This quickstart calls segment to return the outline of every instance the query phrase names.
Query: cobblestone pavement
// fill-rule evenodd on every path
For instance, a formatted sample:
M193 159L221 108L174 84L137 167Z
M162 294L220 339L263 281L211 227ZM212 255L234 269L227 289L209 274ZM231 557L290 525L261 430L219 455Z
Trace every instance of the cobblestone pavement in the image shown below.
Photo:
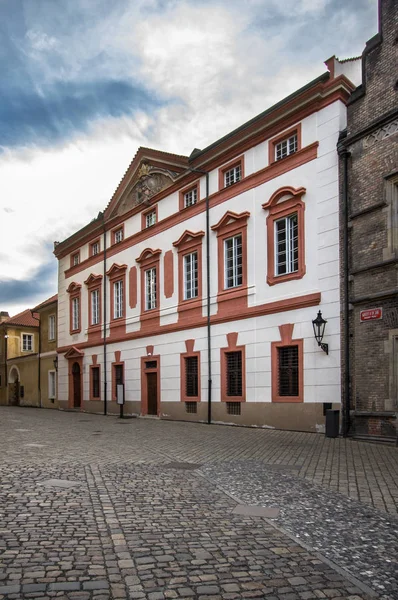
M149 419L126 419L57 411L0 407L0 600L64 598L75 600L195 598L202 600L253 598L284 600L398 598L398 488L398 449L311 434L160 421Z

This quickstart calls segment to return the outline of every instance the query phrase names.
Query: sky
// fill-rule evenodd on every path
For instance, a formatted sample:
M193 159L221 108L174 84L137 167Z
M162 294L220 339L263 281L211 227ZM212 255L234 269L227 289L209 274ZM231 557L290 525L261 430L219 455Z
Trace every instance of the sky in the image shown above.
M107 204L140 145L189 156L193 149L205 147L326 71L324 61L334 54L341 59L360 55L367 40L377 33L377 0L0 0L0 308L11 315L40 303L57 291L57 261L53 254L53 241L61 241L91 221Z

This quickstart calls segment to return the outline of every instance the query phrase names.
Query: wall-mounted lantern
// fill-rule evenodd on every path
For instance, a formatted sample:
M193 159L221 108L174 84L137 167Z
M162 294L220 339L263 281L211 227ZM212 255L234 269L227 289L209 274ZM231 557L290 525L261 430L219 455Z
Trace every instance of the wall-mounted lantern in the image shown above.
M54 367L56 372L58 372L58 354L53 360Z
M322 342L324 335L325 328L327 321L322 318L322 314L320 310L319 311L316 319L312 321L314 333L314 336L318 344L324 352L328 355L328 344Z

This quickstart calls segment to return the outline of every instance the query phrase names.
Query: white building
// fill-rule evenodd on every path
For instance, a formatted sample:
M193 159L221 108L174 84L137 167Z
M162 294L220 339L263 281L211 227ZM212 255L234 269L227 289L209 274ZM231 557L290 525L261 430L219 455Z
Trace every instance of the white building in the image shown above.
M346 102L354 86L343 74L333 75L344 66L333 58L326 63L330 71L203 150L195 150L187 157L140 147L103 214L54 248L59 261L58 317L58 395L60 407L96 412L117 412L116 383L124 383L125 414L156 415L162 418L244 424L310 431L322 431L325 407L340 407L339 202L337 146L338 133L346 126ZM330 346L328 355L317 345L311 323L320 309L327 322L324 341Z

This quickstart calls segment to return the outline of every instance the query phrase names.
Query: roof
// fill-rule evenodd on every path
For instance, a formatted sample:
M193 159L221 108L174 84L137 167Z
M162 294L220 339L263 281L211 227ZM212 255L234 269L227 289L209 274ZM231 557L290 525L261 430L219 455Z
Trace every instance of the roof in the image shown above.
M32 309L33 312L36 312L40 310L41 309L45 308L45 307L54 303L57 302L58 298L58 296L59 295L55 294Z
M32 313L31 309L26 309L26 310L2 322L7 325L13 325L31 327L39 327L40 315L37 313Z

